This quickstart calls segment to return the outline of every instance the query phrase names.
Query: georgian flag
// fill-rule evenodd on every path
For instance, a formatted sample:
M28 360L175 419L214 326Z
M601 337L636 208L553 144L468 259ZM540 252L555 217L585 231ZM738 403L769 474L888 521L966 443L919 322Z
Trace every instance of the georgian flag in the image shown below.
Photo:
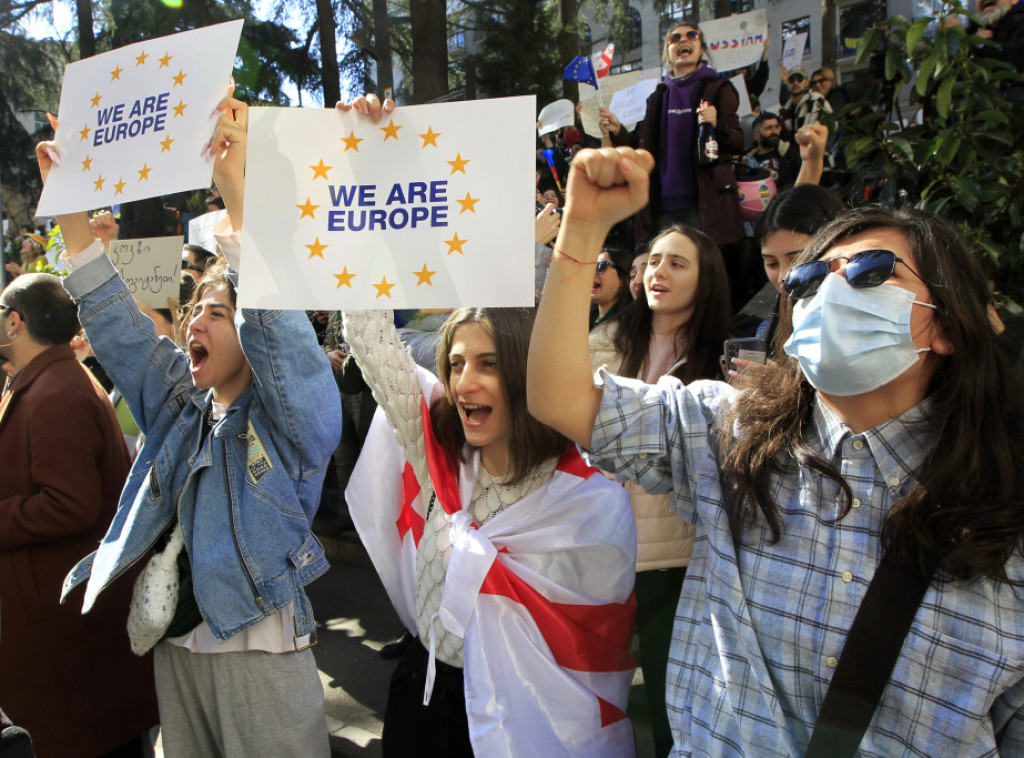
M480 527L474 525L467 510L477 477L479 454L454 472L433 437L424 401L425 434L429 468L439 505L452 516L451 552L440 616L447 630L464 638L465 691L473 751L479 756L634 756L634 733L625 712L635 662L628 652L635 610L632 588L635 575L636 526L625 490L585 464L574 447L561 458L551 480ZM405 626L415 632L415 547L422 533L425 513L417 482L381 412L377 413L346 493L356 527Z
M592 58L597 78L600 79L607 75L609 72L614 53L614 43L609 43L603 50Z

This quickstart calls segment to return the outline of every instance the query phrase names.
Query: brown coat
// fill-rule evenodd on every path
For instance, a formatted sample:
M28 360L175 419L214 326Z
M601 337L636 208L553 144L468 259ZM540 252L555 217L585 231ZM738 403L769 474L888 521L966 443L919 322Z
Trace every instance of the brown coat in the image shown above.
M112 519L129 466L127 450L109 399L66 344L49 348L24 367L0 402L0 702L12 720L31 733L38 758L85 758L103 753L123 744L158 722L151 659L131 654L126 626L133 576L124 577L102 596L89 615L81 615L81 598L71 597L63 607L58 603L64 576L76 562L96 548Z

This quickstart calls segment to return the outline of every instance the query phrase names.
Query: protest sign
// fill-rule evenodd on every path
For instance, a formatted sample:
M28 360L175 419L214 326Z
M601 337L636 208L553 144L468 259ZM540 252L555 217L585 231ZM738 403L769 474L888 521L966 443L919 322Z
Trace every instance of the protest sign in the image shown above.
M239 304L248 307L296 309L385 308L448 308L458 306L528 306L534 301L534 236L535 100L534 96L398 108L376 124L358 113L333 110L250 108ZM494 131L480 126L501 124L501 142L495 142Z
M609 97L614 98L615 94L622 90L632 87L643 81L649 81L652 92L661 78L660 70L656 69L646 69L606 76L601 82L601 89L605 102L610 102ZM597 91L591 87L579 86L579 95L581 106L580 116L585 132L593 137L601 138L598 109L600 104ZM635 125L636 121L631 122L619 116L619 118L625 128L630 129Z
M212 133L218 115L212 110L226 93L243 22L239 20L134 44L66 66L55 138L61 163L52 167L39 202L37 215L69 213L209 186L213 167L200 152Z
M117 240L110 243L109 257L134 298L154 308L168 308L168 297L177 302L179 296L181 257L183 242L183 236Z
M782 67L788 70L801 65L803 57L806 41L808 34L805 32L790 35L785 41L782 60Z
M768 30L766 12L763 8L745 13L733 15L724 18L702 22L701 28L712 66L720 72L726 72L758 63L762 54Z
M646 101L657 85L657 79L645 79L632 86L617 92L612 96L608 109L612 111L622 123L627 124L639 122L644 117L646 110Z
M188 234L189 244L198 245L211 252L215 253L217 243L213 231L216 224L227 215L226 210L218 210L203 214L194 218L189 221Z
M542 136L553 132L560 128L574 126L574 111L575 107L571 100L559 99L545 106L538 115L538 135Z

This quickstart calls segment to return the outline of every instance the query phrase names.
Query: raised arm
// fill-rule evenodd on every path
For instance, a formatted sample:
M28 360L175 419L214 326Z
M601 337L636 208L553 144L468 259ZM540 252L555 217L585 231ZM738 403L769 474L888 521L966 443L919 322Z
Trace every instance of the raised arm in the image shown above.
M649 152L621 147L581 151L572 162L567 188L565 213L554 248L552 263L538 311L531 341L527 374L527 393L530 413L585 447L589 445L601 395L592 380L588 342L588 317L594 266L610 227L648 204L649 175L655 161Z

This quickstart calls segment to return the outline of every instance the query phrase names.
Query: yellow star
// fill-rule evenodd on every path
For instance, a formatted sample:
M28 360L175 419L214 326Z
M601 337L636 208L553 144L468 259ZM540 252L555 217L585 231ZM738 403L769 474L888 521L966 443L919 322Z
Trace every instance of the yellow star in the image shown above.
M300 219L308 216L315 219L315 215L314 211L321 206L312 204L310 199L308 196L305 204L295 206L302 211Z
M111 81L118 80L123 69L118 65L115 69L110 72L111 76Z
M184 79L188 76L180 69L178 75L171 78L174 82L174 86L183 86Z
M438 272L429 270L428 269L425 263L419 272L412 272L418 277L417 287L423 284L426 284L432 286L431 277Z
M165 52L164 56L158 59L160 62L159 68L169 67L168 66L173 57L170 54Z
M165 140L158 142L162 147L161 153L166 151L169 152L171 148L171 144L175 141L168 135Z
M114 185L117 195L123 194L124 187L126 186L126 182L122 179Z
M83 172L90 170L92 161L91 156L87 155L86 159L81 162L83 167Z
M386 277L383 277L381 282L371 285L378 290L376 297L377 298L384 296L391 298L390 291L395 285L395 284L387 282Z
M437 147L436 140L442 134L433 132L432 127L428 126L428 132L420 134L419 135L423 140L423 147L425 148L429 144Z
M461 154L459 152L456 159L452 161L446 161L452 168L451 175L459 171L466 175L465 167L471 160L461 158Z
M143 168L137 171L139 174L139 181L148 180L149 174L152 170L145 162Z
M90 128L86 125L80 132L81 141L85 141L88 137L90 132Z
M337 288L339 288L344 285L352 289L351 281L355 274L347 272L347 268L346 266L341 274L333 274L338 281Z
M179 104L173 108L175 114L173 117L183 116L185 110L188 106L179 98Z
M94 97L90 99L91 106L95 108L95 107L99 107L100 102L102 98L98 91L94 96Z
M95 191L99 191L103 189L103 185L105 180L101 175L96 181L94 179Z
M390 119L387 127L378 127L385 133L384 142L389 138L394 138L397 142L398 138L398 130L403 127L400 125L395 125L393 119Z
M323 159L321 158L318 164L308 166L314 171L313 180L319 177L321 177L328 181L327 173L333 166L325 165Z
M143 51L136 58L136 63L137 67L145 64L146 59L149 55Z
M479 200L479 198L472 198L468 191L465 198L457 201L462 207L459 214L469 211L475 213L475 205Z
M345 144L345 153L350 149L358 151L358 146L359 142L364 141L360 138L355 138L354 131L350 131L350 135L347 137L342 137L341 139Z
M310 250L309 260L314 257L318 257L323 260L324 259L323 252L328 246L328 245L320 243L318 236L313 244L304 245Z
M464 254L461 246L469 240L460 239L456 233L451 240L445 240L444 242L449 246L448 255L457 252L460 254Z

